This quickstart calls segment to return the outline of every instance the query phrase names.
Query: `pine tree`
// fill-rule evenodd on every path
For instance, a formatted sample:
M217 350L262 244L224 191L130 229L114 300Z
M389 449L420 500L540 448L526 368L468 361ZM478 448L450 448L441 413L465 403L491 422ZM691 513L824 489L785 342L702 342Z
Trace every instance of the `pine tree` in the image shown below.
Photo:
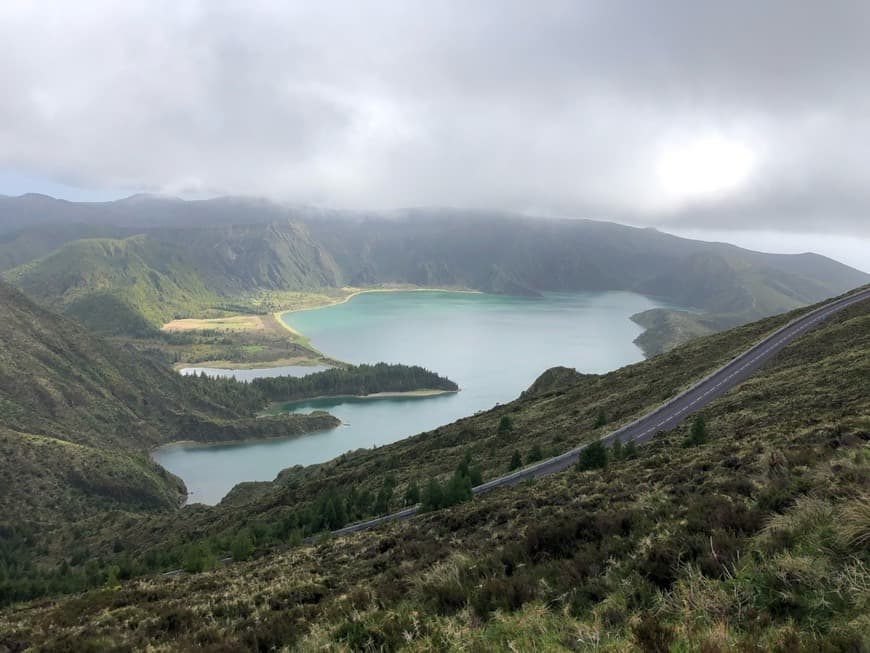
M532 463L541 460L543 457L543 453L539 444L535 444L528 453L527 458L527 463Z
M420 502L420 490L416 480L412 480L403 497L403 502L405 506L410 506L415 505Z
M703 415L699 414L694 418L689 435L684 442L684 447L697 446L703 444L707 441L709 435Z
M442 507L444 499L444 492L439 482L435 478L431 478L428 483L422 497L422 508L424 511L429 510L436 510Z
M621 460L624 455L624 450L621 438L617 437L614 442L611 449L611 455L614 460Z
M249 532L245 529L236 534L231 545L231 553L234 561L243 561L248 559L254 551L254 545Z
M607 450L600 441L595 441L584 448L579 454L577 466L580 471L596 469L604 469L607 465Z
M508 471L512 471L518 469L522 467L522 460L521 455L518 450L514 450L511 459L509 466Z
M599 428L607 424L607 417L605 412L603 408L599 408L596 417L594 428Z

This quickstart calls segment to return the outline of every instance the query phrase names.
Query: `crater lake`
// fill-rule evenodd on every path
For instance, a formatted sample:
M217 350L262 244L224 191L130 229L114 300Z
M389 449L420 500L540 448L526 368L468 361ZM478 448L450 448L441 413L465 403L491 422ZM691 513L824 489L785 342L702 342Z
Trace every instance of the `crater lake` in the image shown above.
M172 445L153 452L156 461L184 480L190 492L189 502L216 503L238 482L274 479L282 468L324 462L351 450L385 445L517 398L546 368L561 365L586 373L603 373L644 359L641 350L632 342L643 330L629 319L632 314L664 305L650 298L629 292L546 293L536 298L440 291L364 292L338 305L282 314L281 319L293 329L307 336L315 347L331 357L351 363L390 362L424 366L460 384L461 392L424 398L398 397L372 399L336 398L286 404L287 411L327 410L344 423L331 431L284 439L223 445Z

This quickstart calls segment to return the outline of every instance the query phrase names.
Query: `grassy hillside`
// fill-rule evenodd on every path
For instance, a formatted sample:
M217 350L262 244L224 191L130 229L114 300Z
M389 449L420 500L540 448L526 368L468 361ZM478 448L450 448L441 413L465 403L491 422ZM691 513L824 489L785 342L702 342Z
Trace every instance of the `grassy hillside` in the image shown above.
M525 461L599 436L673 393L789 318L781 316L704 338L642 363L600 377L552 369L517 401L393 445L352 454L323 465L286 471L276 484L253 488L213 509L186 509L178 522L151 521L151 537L166 537L184 527L200 533L228 528L233 536L222 543L241 562L205 573L118 583L118 574L107 576L106 588L61 601L6 608L0 617L4 645L90 648L151 646L156 650L201 648L205 650L487 650L769 650L814 651L864 650L868 645L870 602L870 513L870 401L864 381L870 376L870 307L864 302L827 321L823 327L797 340L754 376L704 410L707 438L690 440L688 424L635 451L611 459L605 469L566 472L370 532L288 549L285 519L319 497L339 497L346 505L368 489L393 486L393 505L399 505L413 481L425 489L428 478L447 478L464 465L489 478L507 470L515 449ZM145 532L137 525L129 535L117 519L112 530L126 552Z
M90 239L73 241L48 256L7 272L5 277L42 304L77 317L98 333L124 333L136 335L154 330L184 306L204 307L219 300L216 294L209 292L198 275L188 265L183 250L153 242L147 236L135 236L124 240L104 239ZM154 267L157 258L161 261Z
M99 334L141 335L156 331L162 324L176 318L251 309L244 297L263 290L310 289L337 285L339 281L331 261L306 235L304 228L287 224L249 227L242 226L200 230L158 231L121 240L87 239L70 242L51 254L6 272L5 277L41 303L74 316Z
M244 384L179 376L162 364L140 354L119 349L88 334L82 326L39 307L6 284L0 282L0 438L4 454L0 470L0 525L31 523L50 525L53 520L62 523L108 505L135 508L176 509L184 485L151 462L147 453L152 447L179 439L222 440L292 434L336 425L330 416L254 419L254 413L265 406L265 396Z
M6 232L0 232L0 272L14 268L47 255L69 242L86 238L121 238L136 233L120 227L71 223L69 224L56 224L45 226L30 226L19 228Z

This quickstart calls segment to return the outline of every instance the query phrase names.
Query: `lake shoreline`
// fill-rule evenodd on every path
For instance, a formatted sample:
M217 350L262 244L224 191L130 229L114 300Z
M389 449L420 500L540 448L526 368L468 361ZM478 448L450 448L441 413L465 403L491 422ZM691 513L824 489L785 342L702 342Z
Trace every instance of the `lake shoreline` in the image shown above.
M394 288L375 288L356 290L344 297L322 305L320 306L280 311L275 312L273 315L280 325L288 331L298 337L305 338L307 337L283 321L282 316L288 314L322 309L341 305L346 303L355 297L363 294L376 293L419 292L459 293L468 294L486 294L481 291L469 289L431 288L407 288L398 287Z
M319 430L301 433L254 438L248 438L207 442L196 440L178 440L166 443L152 448L149 452L149 456L156 462L160 463L154 459L154 454L161 451L170 451L176 449L199 449L226 446L244 445L294 439L328 432L342 426L342 424L339 419L339 424L331 429Z
M314 401L346 399L373 400L388 398L425 398L450 394L457 394L461 390L418 389L420 390L385 392L372 393L365 395L350 395L346 394L338 395L323 395L314 397L299 399L294 399L283 402L275 402L274 405L285 406L289 404L300 404Z
M546 369L565 364L588 374L599 374L644 360L643 352L631 341L645 330L629 318L644 310L663 307L659 302L632 292L554 292L535 298L485 293L451 294L449 289L403 292L399 289L380 290L322 311L285 316L293 326L319 344L322 350L362 365L389 359L413 361L427 369L440 369L461 386L459 394L429 401L379 395L339 398L325 388L312 388L311 394L288 391L272 395L268 412L305 414L320 408L339 418L343 426L311 437L223 448L195 446L158 454L169 470L180 476L198 501L217 502L236 484L247 481L268 481L285 468L320 464L352 451L388 445L419 433L425 433L519 397ZM351 395L357 388L350 386L342 389Z
M197 440L177 440L153 447L148 453L153 456L154 451L169 450L177 448L201 448L228 445L249 444L309 436L330 431L335 429L329 429L303 433L257 438L249 438L234 440L225 440L210 442L205 442ZM340 399L350 399L373 400L388 398L425 398L457 393L461 390L449 390L421 389L409 391L372 393L367 395L327 395L284 402L275 402L274 406L283 406L289 404L302 403L319 400ZM260 417L267 417L288 412L279 410L277 413L262 413ZM343 425L340 421L334 428L338 428Z

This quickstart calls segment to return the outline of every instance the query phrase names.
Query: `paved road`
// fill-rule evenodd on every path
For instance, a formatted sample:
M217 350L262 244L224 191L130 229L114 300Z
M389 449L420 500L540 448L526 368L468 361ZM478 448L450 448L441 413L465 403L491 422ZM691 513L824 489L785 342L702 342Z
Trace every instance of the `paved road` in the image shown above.
M671 430L686 418L746 379L793 340L817 326L829 316L858 302L870 299L870 287L830 302L788 323L759 342L685 391L633 422L624 426L600 439L608 447L618 438L625 443L632 440L640 444L651 439L659 432ZM544 476L561 471L577 463L579 452L588 445L583 445L565 453L510 474L487 482L473 488L473 494L481 494L499 487L514 485L524 480ZM406 519L417 513L419 507L415 506L383 517L351 525L332 532L336 536L367 530L387 521Z

